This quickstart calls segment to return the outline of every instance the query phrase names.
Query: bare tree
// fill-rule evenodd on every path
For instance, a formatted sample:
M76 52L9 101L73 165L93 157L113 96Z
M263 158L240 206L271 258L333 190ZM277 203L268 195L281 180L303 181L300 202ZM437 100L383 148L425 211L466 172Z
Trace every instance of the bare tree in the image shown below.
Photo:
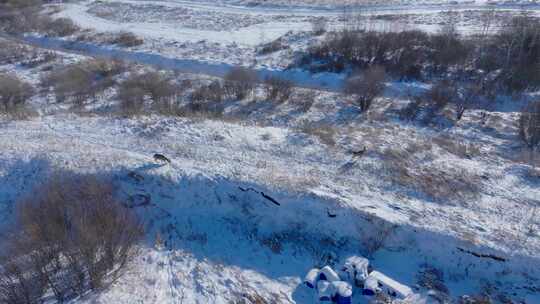
M522 111L519 121L519 134L524 143L532 150L537 147L540 143L540 101L529 103L529 105Z
M121 32L116 35L109 41L110 43L125 47L132 47L141 45L145 42L144 41L143 39L130 32Z
M123 71L124 67L122 63L118 61L89 60L67 66L53 71L42 79L42 86L53 89L57 102L62 102L69 101L73 103L77 106L82 106L87 102L95 100L97 96L107 88L111 86L115 83L113 76Z
M10 113L20 109L33 94L34 90L31 85L22 81L15 76L0 74L0 103L3 108L4 112Z
M480 32L480 36L483 42L484 42L487 37L491 34L491 31L495 22L495 9L492 9L485 11L481 14L480 18L481 28Z
M174 113L173 108L176 104L176 97L179 91L177 87L170 82L169 78L158 72L153 71L140 74L133 74L120 85L117 96L120 101L120 107L123 113L129 115L134 115L139 113L144 108L145 98L151 99L153 107L162 113Z
M38 303L44 290L51 290L58 302L62 302L75 295L81 295L89 289L99 289L107 283L106 277L110 275L114 277L137 252L136 243L142 235L142 227L136 215L116 198L114 188L110 183L93 176L55 175L48 182L34 191L32 197L18 203L17 216L17 228L7 244L6 256L0 262L0 300L22 297L22 301L4 301L8 303Z
M293 91L293 82L289 80L276 77L268 77L265 81L266 96L270 100L278 102L283 102L287 101L290 97Z
M481 90L481 86L476 84L468 84L470 85L465 85L462 89L458 90L455 102L456 102L456 119L457 121L461 120L466 110L467 110L476 102L480 95Z
M448 11L444 13L445 15L444 20L441 27L439 31L439 34L443 36L446 40L447 46L450 46L451 42L458 38L458 31L457 26L459 22L460 17L458 12L452 11Z
M117 97L120 101L120 109L123 114L129 116L140 114L144 107L146 93L141 87L132 86L127 83L122 83L119 88L117 93Z
M370 108L375 98L381 94L384 90L386 76L385 69L379 66L374 66L361 73L348 78L345 85L345 92L355 96L355 104L360 107L361 111L364 112Z
M315 35L320 35L324 34L327 30L327 20L323 17L317 17L319 18L314 18L311 22L312 31L314 34Z
M256 83L258 79L256 72L250 69L239 67L234 68L225 75L225 82L224 87L226 91L230 98L243 99L247 97L252 94Z

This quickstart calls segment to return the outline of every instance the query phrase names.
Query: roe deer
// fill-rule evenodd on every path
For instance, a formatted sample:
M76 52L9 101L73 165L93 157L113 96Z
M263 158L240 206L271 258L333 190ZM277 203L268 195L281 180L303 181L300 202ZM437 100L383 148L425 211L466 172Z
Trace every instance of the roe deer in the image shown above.
M154 157L154 161L161 162L171 163L170 159L169 159L165 156L161 154L154 154L153 159Z
M354 157L362 157L367 150L367 148L365 145L362 150L358 150L358 151L351 150L350 152L353 156Z

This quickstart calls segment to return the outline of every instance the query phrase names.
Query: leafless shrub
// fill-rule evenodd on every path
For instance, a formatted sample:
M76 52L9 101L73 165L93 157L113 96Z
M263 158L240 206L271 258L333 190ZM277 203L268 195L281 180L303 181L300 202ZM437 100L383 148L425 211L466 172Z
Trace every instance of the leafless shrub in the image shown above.
M536 101L529 104L522 112L520 116L519 123L519 135L528 148L533 149L540 144L540 101Z
M370 299L368 303L371 304L391 304L393 303L393 299L388 295L387 295L384 293L378 293L371 299Z
M37 52L32 55L32 57L22 62L21 63L22 66L29 68L34 68L39 66L50 62L56 60L57 56L58 57L56 53L52 52L45 52L41 53Z
M0 0L0 5L14 9L18 9L36 6L39 6L44 2L40 0L2 0L1 2Z
M94 81L94 75L83 67L78 65L73 65L62 69L51 72L47 77L43 79L42 84L47 87L52 86L57 102L63 102L70 98L72 98L75 104L81 105L89 98L92 92L88 89Z
M229 98L232 98L240 100L246 98L252 94L256 84L258 77L255 71L249 69L243 68L233 68L230 72L225 75L225 84L224 86Z
M26 32L34 29L38 27L37 25L40 24L38 14L40 9L39 5L33 6L32 5L19 7L16 3L18 1L10 1L11 3L4 4L0 3L0 28L8 33L13 34L18 34Z
M316 93L311 90L296 90L295 94L292 94L291 98L290 99L290 103L296 105L302 113L304 113L308 112L312 108L316 98Z
M23 45L18 44L7 41L0 41L0 64L11 64L19 62L24 59L26 54L30 52L29 48Z
M260 304L279 303L280 301L279 297L278 295L274 295L272 300L270 301L267 300L261 296L256 293L253 292L249 293L242 292L238 297L239 298L232 301L231 300L231 304Z
M47 19L49 17L41 17L43 22L43 29L48 35L55 36L63 37L72 35L79 30L78 26L74 24L72 20L67 18L60 18L51 20Z
M417 275L417 279L418 285L429 290L433 290L446 295L449 293L449 289L445 284L444 275L443 271L428 264L424 264L421 269Z
M0 103L3 108L2 110L6 113L14 113L19 112L24 109L25 104L28 99L34 94L34 90L31 85L20 80L15 76L10 75L0 74Z
M7 259L0 260L0 299L11 298L13 294L10 290L23 290L18 293L33 300L22 303L38 303L44 290L51 290L57 301L62 302L76 295L81 295L89 289L95 290L104 287L109 276L115 277L134 256L137 252L136 244L142 235L142 227L135 213L125 207L115 196L114 188L110 183L91 176L70 176L61 175L52 177L49 182L37 189L30 198L19 203L17 213L17 230L8 242ZM38 288L33 288L30 295L27 281Z
M498 79L507 90L511 92L517 92L540 87L540 73L538 73L540 66L540 21L532 16L520 15L513 18L501 27L500 31L496 34L492 42L492 52L495 59L491 63L493 65L488 67L490 71L502 69L502 72Z
M146 93L141 87L133 86L128 83L123 83L118 87L117 97L120 101L120 109L123 114L129 116L137 115L141 113L144 107Z
M269 100L281 103L287 101L290 97L293 92L293 82L289 80L276 77L269 77L264 81L266 92L266 96Z
M45 286L40 278L19 256L19 252L14 252L14 256L0 256L0 285L0 302L9 304L24 303L39 303L44 292Z
M280 235L275 234L261 240L261 244L267 247L275 254L281 254L281 253L283 249L283 243L282 245L283 240L282 240Z
M491 304L493 303L489 297L485 295L481 295L469 296L465 295L460 297L457 303L458 304Z
M79 63L73 64L63 68L53 71L42 79L42 85L47 88L52 87L56 98L57 102L71 101L78 106L82 106L88 101L95 99L103 91L115 83L113 76L119 73L123 70L123 65L116 61L90 60Z
M325 33L327 29L327 20L323 17L319 17L321 18L315 18L311 21L312 31L314 34L315 35L321 35Z
M448 104L455 101L458 95L457 91L457 87L452 83L448 81L444 80L437 83L421 97L428 106L427 107L428 112L425 118L427 121L431 121L434 117L436 115L446 108Z
M138 37L134 34L130 32L123 32L116 34L109 42L109 43L118 45L124 47L133 47L141 45L144 43L143 39L142 39Z
M420 114L422 109L423 101L421 98L412 97L408 104L403 108L399 111L399 117L404 120L409 121L414 121L418 118Z
M379 96L383 91L385 87L385 83L384 82L386 77L384 68L377 66L375 66L370 68L358 75L354 75L347 79L345 86L345 92L355 96L355 104L361 108L359 109L363 112L368 111L375 98Z
M299 124L299 129L302 133L314 136L318 138L322 143L328 146L332 147L336 145L336 141L335 138L337 131L332 125L321 122L310 122L306 121Z
M224 86L220 82L216 80L207 85L203 85L196 89L191 95L191 100L198 102L205 102L209 101L216 102L221 102L225 98L226 92Z
M122 108L125 114L133 115L138 113L143 109L145 97L148 97L152 102L152 106L161 113L168 114L173 114L176 109L176 97L178 93L177 87L172 84L169 79L161 73L152 71L139 74L133 74L128 79L121 83L118 94Z
M461 90L458 90L455 101L456 107L456 119L457 121L461 120L466 110L468 110L476 101L477 103L481 93L481 86L477 84L473 83L474 84L469 84L464 86Z
M468 106L469 100L459 100L458 90L456 84L446 80L435 83L428 91L416 96L412 96L413 101L406 108L402 110L401 116L408 120L413 120L417 118L421 119L421 121L427 124L433 121L450 103L454 103L458 104L458 108L462 107L459 111L463 111L458 115L463 115L463 113Z
M220 104L212 102L198 101L192 100L192 101L180 108L178 110L176 115L193 119L197 119L206 120L206 119L233 122L238 122L238 117L232 117L224 115L224 107Z

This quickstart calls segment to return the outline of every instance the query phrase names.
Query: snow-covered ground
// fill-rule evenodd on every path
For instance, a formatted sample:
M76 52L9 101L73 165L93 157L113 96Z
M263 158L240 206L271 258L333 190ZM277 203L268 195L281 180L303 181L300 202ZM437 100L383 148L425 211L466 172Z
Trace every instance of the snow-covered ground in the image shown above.
M15 201L54 170L97 173L113 177L120 192L135 200L143 195L150 197L151 204L138 208L146 223L147 239L141 244L142 252L126 274L109 289L75 301L87 303L222 303L260 296L270 303L313 303L313 294L301 284L302 278L311 267L325 263L329 255L340 261L350 255L365 254L365 242L384 227L390 227L384 247L372 257L373 267L425 294L429 291L418 284L421 273L427 269L440 269L451 296L488 292L492 295L538 303L540 252L538 212L540 181L529 173L531 168L521 159L516 127L518 105L503 102L481 120L483 110L470 110L458 124L427 127L399 120L396 113L405 101L401 94L409 89L423 89L421 84L389 83L389 90L367 117L350 106L346 97L336 93L305 91L306 96L316 101L305 113L294 100L280 105L244 101L227 104L225 120L152 116L129 118L92 114L76 115L38 94L31 103L42 114L24 121L2 120L0 138L0 201L1 226L9 225ZM35 84L45 72L41 67L27 68L10 64L0 68ZM426 183L434 179L430 193L415 178L403 185L397 180L403 168ZM172 165L158 165L151 159L154 153L162 153L172 159ZM310 123L333 130L330 136L320 135L307 127ZM57 63L79 61L83 56L60 54ZM505 262L474 256L466 251L503 257ZM354 158L350 152L366 146L368 152L361 158ZM108 92L98 103L110 104L115 100ZM158 233L164 242L163 246L153 246ZM129 176L132 171L144 178L138 181ZM263 192L276 201L278 205L256 192ZM354 303L365 303L364 299L357 294Z
M533 293L537 287L539 235L529 235L527 221L539 195L538 182L524 180L522 167L489 155L502 139L486 135L483 155L467 161L438 150L434 162L441 166L451 162L453 168L460 167L463 174L486 172L490 178L482 186L480 198L468 201L432 202L391 189L382 171L376 167L382 162L374 153L343 172L351 157L342 151L326 147L313 138L286 128L246 126L216 121L195 121L154 117L133 120L96 117L83 118L72 115L55 115L26 121L3 123L0 141L0 155L3 201L8 203L30 189L31 184L46 176L53 168L114 175L121 191L129 196L150 195L152 204L142 209L147 225L149 244L130 272L105 293L91 296L89 302L99 299L101 303L178 303L185 296L185 303L226 303L237 293L256 293L266 298L278 297L280 304L290 297L297 303L312 303L300 280L307 270L319 261L318 257L333 251L341 258L360 252L362 235L376 230L365 217L374 214L398 225L383 250L377 253L373 260L375 267L412 286L423 263L442 269L452 294L475 293L485 284L499 284L495 292L510 295L515 292L532 304L539 300ZM384 128L380 139L370 134L369 141L380 140L382 145L394 146L407 138L412 142L422 141L424 136L391 123ZM475 257L458 251L458 246L485 253L494 253L510 260L503 263ZM150 156L157 151L173 159L172 165L159 166L153 163ZM238 187L258 189L280 202L278 206L256 194L243 191ZM164 239L166 248L157 251L151 247L152 239L158 231ZM145 177L141 183L127 176L132 170ZM336 219L327 217L328 208L337 215Z
M296 59L295 54L317 40L310 35L313 20L323 17L329 30L342 28L352 19L360 18L358 24L366 28L385 31L409 29L419 29L431 32L438 31L447 20L447 12L452 11L459 14L458 30L466 34L478 32L481 27L480 22L482 13L495 8L498 12L491 29L496 30L499 23L524 9L535 15L540 15L540 5L486 5L482 2L464 2L459 5L429 4L410 2L403 2L399 5L377 5L351 9L345 13L341 6L335 5L326 8L307 6L284 7L276 6L255 6L237 2L225 1L218 2L192 1L149 1L135 0L84 1L59 5L61 10L56 16L70 18L83 28L99 33L105 33L126 31L134 33L144 39L144 44L133 49L139 51L157 54L171 58L193 59L208 62L215 62L264 68L283 69ZM269 54L257 53L257 46L274 41L283 36L284 48Z

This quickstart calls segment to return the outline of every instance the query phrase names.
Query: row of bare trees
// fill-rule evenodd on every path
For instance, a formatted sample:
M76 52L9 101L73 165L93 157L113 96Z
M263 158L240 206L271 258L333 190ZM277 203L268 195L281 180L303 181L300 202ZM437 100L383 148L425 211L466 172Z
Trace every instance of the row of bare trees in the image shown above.
M177 84L169 77L162 73L156 72L147 72L140 74L134 74L120 84L117 95L123 113L130 115L139 114L147 104L163 113L173 114L183 111L179 107L183 98L187 98L192 102L191 107L204 107L213 106L225 100L241 100L252 97L261 81L255 71L247 68L234 68L225 75L223 80L215 80L207 84L203 84L193 89L189 95L183 93L194 86L192 82ZM279 103L289 100L294 90L294 82L278 77L268 77L262 83L267 100Z
M95 290L103 287L118 274L137 252L136 245L142 235L142 226L136 214L131 210L126 208L116 197L112 184L93 176L55 175L33 192L31 197L19 202L16 217L17 223L7 240L3 241L0 262L0 303L41 303L42 297L47 293L52 293L58 302L62 302L73 297L82 295L88 290Z
M475 80L482 83L483 89L504 90L512 92L540 88L540 20L525 13L512 18L496 32L491 34L492 24L488 21L484 22L485 27L481 34L474 36L461 37L456 28L455 21L449 21L439 32L432 34L416 30L383 32L359 30L354 28L347 28L343 31L329 33L322 43L310 47L299 63L315 71L329 71L362 70L374 66L383 66L389 75L402 79L415 79L444 77L464 81Z

